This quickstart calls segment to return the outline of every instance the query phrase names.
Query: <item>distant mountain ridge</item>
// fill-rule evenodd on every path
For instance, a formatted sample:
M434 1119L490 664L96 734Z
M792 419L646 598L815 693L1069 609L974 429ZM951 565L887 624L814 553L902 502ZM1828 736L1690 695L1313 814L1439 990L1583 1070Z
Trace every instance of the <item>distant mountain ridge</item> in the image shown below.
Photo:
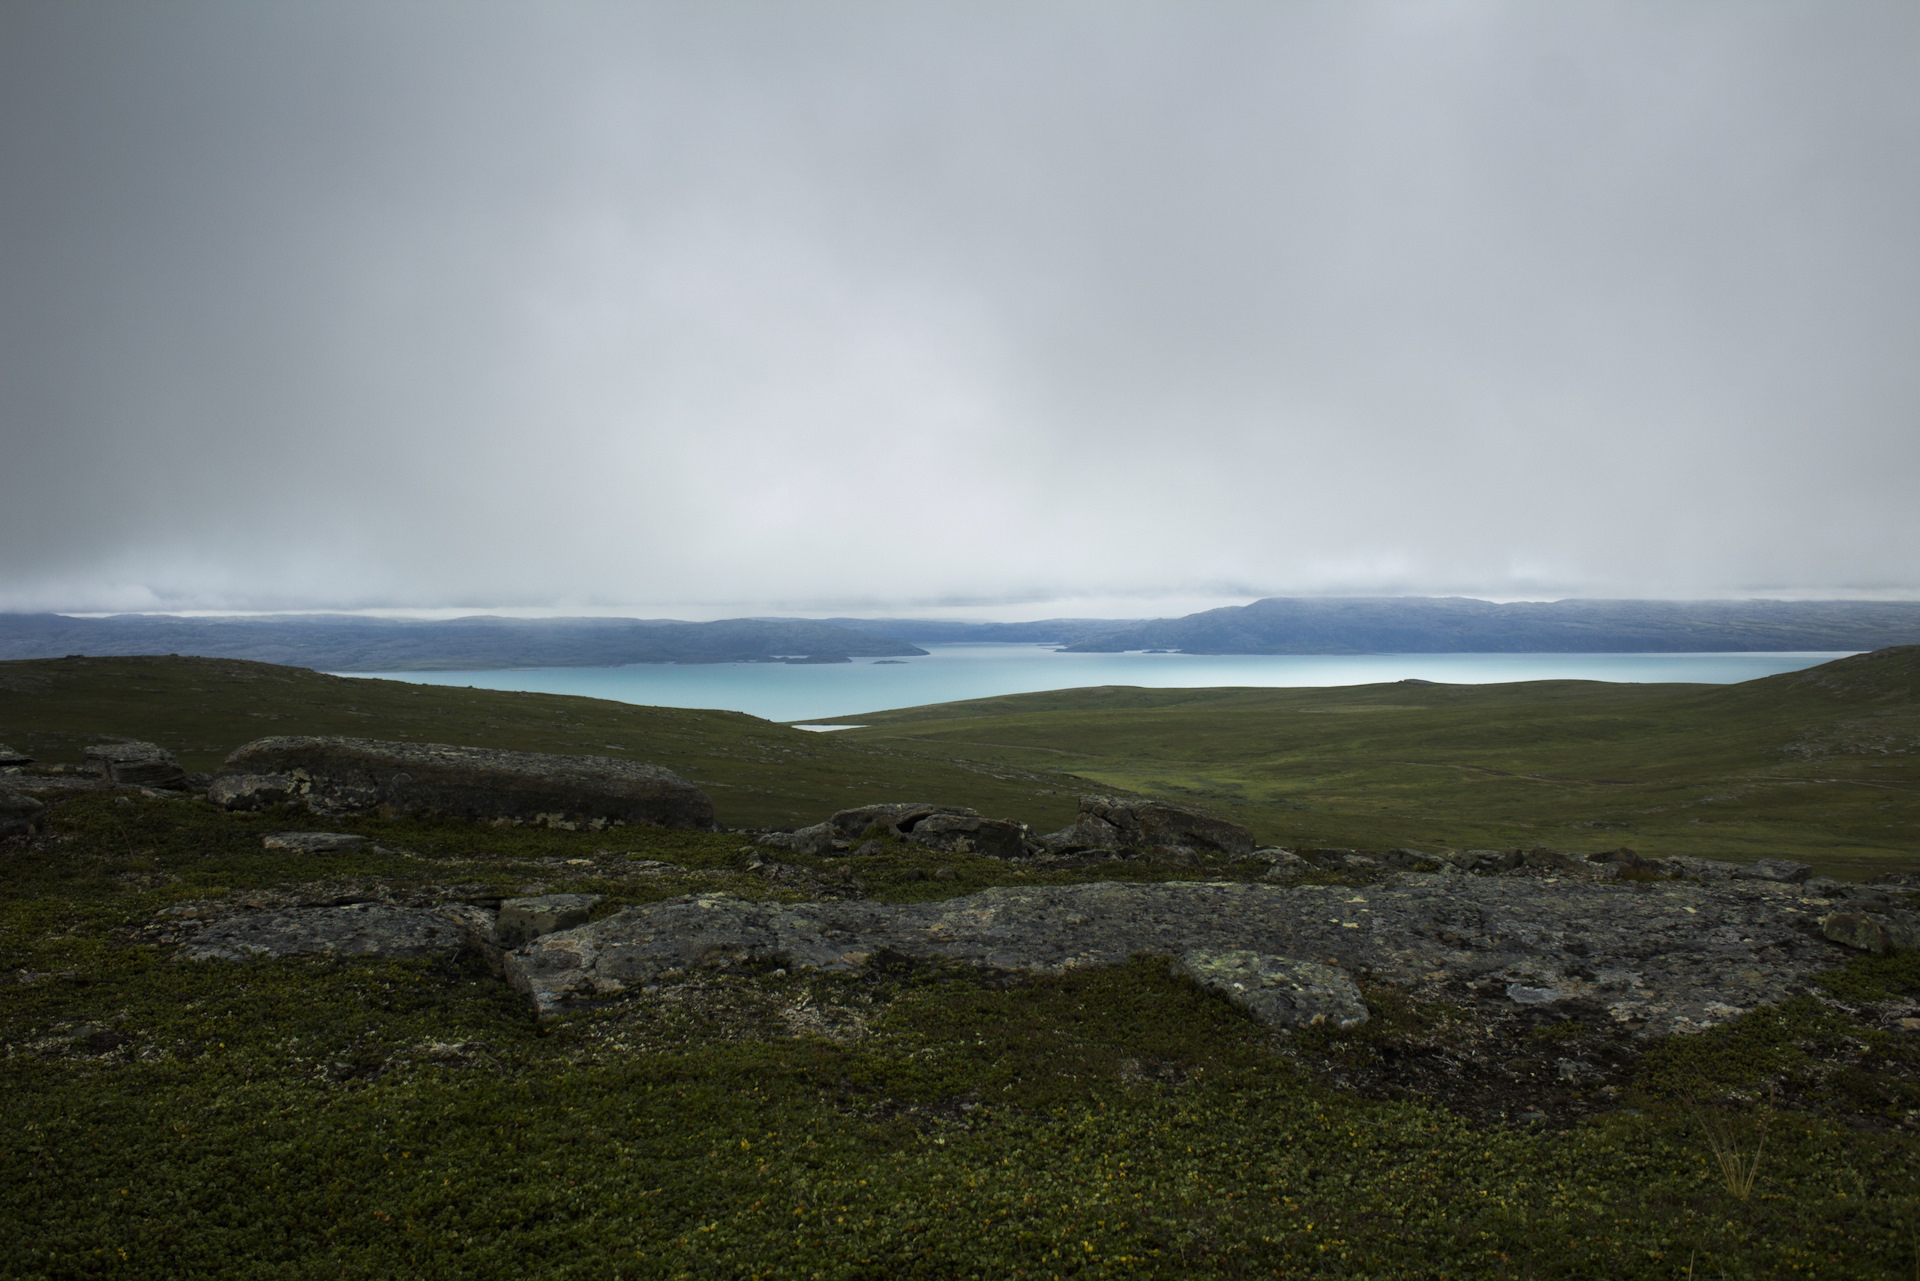
M1145 625L1149 620L1065 618L1016 623L970 622L934 619L883 619L831 618L830 623L872 635L921 644L974 643L1031 643L1060 645Z
M82 619L53 614L0 614L0 659L171 653L280 663L338 672L493 670L541 667L612 667L638 663L823 662L926 655L919 645L970 642L1049 644L1080 653L1159 649L1211 654L1815 651L1862 651L1920 642L1920 602L1602 601L1500 604L1465 598L1273 598L1166 620L1056 619L1022 623L972 623L947 620L746 618L702 623L624 618L513 619L485 615L442 621L381 619L346 614L209 619L145 614Z
M380 619L346 615L323 615L211 619L140 615L80 619L54 614L0 614L0 658L177 654L271 662L341 672L513 669L539 667L608 667L639 663L705 663L755 661L836 661L859 657L900 657L926 654L910 643L812 620L741 619L702 623L611 618L521 619L481 616L441 621Z
M1071 652L1115 652L1150 649L1217 654L1816 651L1869 650L1920 642L1920 602L1571 600L1501 604L1466 598L1272 598L1171 619L1141 622L1073 639L1064 647Z

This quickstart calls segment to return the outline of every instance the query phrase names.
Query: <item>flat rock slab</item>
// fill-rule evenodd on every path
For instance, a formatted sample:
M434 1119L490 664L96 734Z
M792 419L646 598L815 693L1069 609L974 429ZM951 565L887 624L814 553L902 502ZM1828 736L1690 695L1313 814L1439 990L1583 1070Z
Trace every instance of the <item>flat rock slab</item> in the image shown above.
M758 961L829 970L854 970L880 950L1007 970L1045 973L1118 962L1140 953L1177 957L1199 948L1315 962L1412 990L1426 997L1580 1009L1649 1034L1702 1028L1796 992L1812 972L1845 962L1848 950L1823 936L1819 922L1835 905L1790 886L1766 881L1598 883L1579 879L1410 874L1367 888L1230 883L1094 884L1059 887L1001 887L942 902L901 905L848 901L781 905L702 895L635 907L589 925L544 936L505 958L507 977L544 1012L659 984L703 965Z
M329 832L287 831L269 834L262 839L264 849L291 851L305 853L334 853L352 851L366 846L368 838L352 834Z
M188 959L237 961L317 954L359 957L401 958L453 953L466 946L468 933L461 922L440 912L368 902L337 906L317 906L246 914L208 925L181 949Z
M316 813L350 813L378 809L397 814L436 814L473 819L589 826L624 823L707 830L714 826L713 804L703 791L665 768L616 758L554 755L435 744L403 743L340 737L273 737L246 744L226 758L220 776L284 776L293 780L298 793Z

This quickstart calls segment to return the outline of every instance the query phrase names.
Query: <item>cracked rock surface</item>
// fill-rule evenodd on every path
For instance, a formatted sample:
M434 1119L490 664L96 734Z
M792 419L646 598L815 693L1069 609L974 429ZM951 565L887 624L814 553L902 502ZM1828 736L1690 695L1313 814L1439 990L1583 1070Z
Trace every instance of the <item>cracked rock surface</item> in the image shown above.
M1836 903L1806 887L1764 881L1597 883L1585 879L1407 874L1367 888L1229 883L1092 884L1058 887L1001 887L942 902L898 905L850 901L782 905L708 895L634 907L587 926L545 936L505 958L507 977L545 1012L673 980L703 966L758 962L833 970L853 970L882 950L1006 970L1046 972L1117 963L1138 952L1176 957L1191 950L1237 951L1327 965L1431 999L1553 1006L1586 1012L1647 1035L1707 1027L1796 992L1812 972L1844 962L1848 951L1823 935L1820 922Z

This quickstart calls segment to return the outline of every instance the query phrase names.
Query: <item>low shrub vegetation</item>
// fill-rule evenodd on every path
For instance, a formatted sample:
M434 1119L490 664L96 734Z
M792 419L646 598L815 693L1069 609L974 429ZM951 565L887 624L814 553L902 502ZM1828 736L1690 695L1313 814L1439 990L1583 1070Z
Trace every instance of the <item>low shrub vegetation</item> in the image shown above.
M151 929L167 907L293 885L594 890L618 904L698 891L790 897L802 892L752 870L739 835L619 831L583 833L375 819L323 824L374 838L345 855L264 851L261 834L294 823L288 814L223 815L197 801L88 795L58 804L44 834L0 845L9 893L0 909L0 1028L6 1085L0 1101L0 1271L10 1276L459 1277L1530 1277L1883 1277L1913 1270L1920 1195L1915 1038L1888 1014L1920 992L1913 956L1866 959L1825 977L1818 990L1703 1033L1622 1051L1620 1033L1567 1019L1501 1044L1487 1076L1425 1087L1402 1067L1477 1036L1463 1012L1369 989L1375 1019L1355 1032L1274 1033L1170 974L1164 957L1050 977L1015 977L878 955L856 976L739 966L543 1024L476 956L409 962L299 958L248 963L184 963ZM1005 865L879 843L880 849L806 864L895 898L950 896L1008 876ZM1502 1065L1582 1055L1625 1062L1579 1117L1492 1097L1523 1073ZM1730 1185L1698 1118L1706 1106L1750 1149L1764 1108L1765 1151L1745 1197ZM1028 874L1087 880L1117 868Z

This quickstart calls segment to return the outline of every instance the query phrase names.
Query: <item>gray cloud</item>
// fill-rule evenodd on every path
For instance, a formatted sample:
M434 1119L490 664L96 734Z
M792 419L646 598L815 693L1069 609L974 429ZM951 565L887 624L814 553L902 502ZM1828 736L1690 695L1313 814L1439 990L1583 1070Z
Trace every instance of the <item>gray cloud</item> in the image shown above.
M791 607L1166 593L1453 591L1490 595L1920 592L1920 80L1920 11L1909 5L1146 4L76 5L0 7L0 606L82 608L733 603Z

